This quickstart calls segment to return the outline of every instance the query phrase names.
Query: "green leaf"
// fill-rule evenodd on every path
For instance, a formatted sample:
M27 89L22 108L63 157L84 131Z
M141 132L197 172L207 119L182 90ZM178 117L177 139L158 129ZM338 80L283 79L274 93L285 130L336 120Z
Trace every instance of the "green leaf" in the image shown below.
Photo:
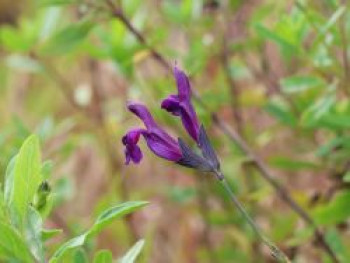
M44 257L44 253L41 234L42 226L42 220L40 215L34 208L30 207L27 220L26 227L26 237L28 246L29 246L32 253L39 262L43 262L45 261Z
M342 240L341 236L337 231L335 228L332 228L326 232L325 238L327 242L340 260L340 262L348 262L345 260L350 258L350 254L349 251Z
M282 90L283 92L288 93L295 93L300 92L313 88L325 85L324 81L318 77L312 76L291 76L293 77L288 77L281 80Z
M10 199L9 203L10 208L13 208L16 215L15 221L19 224L21 230L23 226L28 212L29 205L32 201L41 181L41 156L39 146L39 140L36 135L32 135L26 139L21 148L17 156L14 166L13 190Z
M1 45L10 51L15 52L26 52L32 47L33 43L34 42L30 39L26 39L25 32L21 32L21 30L9 26L5 26L1 28L0 29L0 45Z
M41 230L42 232L41 234L42 240L44 242L62 233L63 232L62 229L43 229Z
M129 214L142 207L143 207L148 204L148 202L142 201L130 201L114 207L108 209L101 213L97 219L94 224L90 229L88 233L90 234L88 235L93 235L99 232L107 225L113 220L120 218L125 215Z
M336 224L342 222L346 220L350 217L350 191L346 191L348 192L342 192L338 194L327 204L320 207L316 208L313 214L317 224L329 225Z
M28 263L34 262L33 258L28 248L23 239L11 226L7 225L0 221L0 260L2 259L7 260L1 262L11 262L11 260L18 260L19 262Z
M7 204L10 205L10 200L12 200L13 196L13 191L14 173L14 168L17 156L14 156L10 161L7 167L5 177L5 178L4 199Z
M323 145L320 146L318 150L317 148L316 155L316 156L320 157L324 157L333 154L334 150L338 149L336 148L350 149L350 138L349 136L346 136L342 137L337 137L332 139Z
M317 101L309 107L304 111L301 117L301 124L308 127L314 125L319 119L330 111L331 107L335 104L336 100L336 99L335 95L329 95L327 96L322 98Z
M4 222L7 221L6 218L6 211L7 209L4 198L4 194L2 190L2 186L0 182L0 221Z
M288 106L284 101L276 100L277 99L269 101L269 103L265 106L265 110L273 116L278 120L284 124L294 127L297 123L297 119L296 118L291 111Z
M137 257L140 253L144 245L144 240L139 240L132 248L127 251L127 252L120 261L120 263L134 263Z
M279 45L284 48L295 50L295 48L296 48L294 44L289 42L288 40L283 38L271 30L266 27L262 24L261 23L257 23L255 26L255 29L259 35L263 37L271 40L275 42Z
M291 171L308 170L314 170L318 168L318 165L314 163L306 161L307 160L297 160L282 156L272 156L274 157L270 157L269 162L272 166L282 169Z
M340 130L349 129L350 127L350 117L347 115L342 115L333 113L329 113L321 118L318 123L318 126L323 127L325 127L334 130Z
M79 23L70 25L66 27L53 36L48 41L44 46L41 51L45 54L56 55L60 55L65 54L69 52L78 46L85 38L93 27L92 23L88 21L84 21Z
M44 6L57 6L68 5L73 4L77 2L76 0L40 0L39 3L39 5Z
M43 178L43 180L46 180L51 177L53 166L53 162L51 161L45 161L42 165L41 171Z
M85 251L81 248L76 251L75 252L73 258L73 263L88 263L88 258Z
M81 235L71 239L59 247L56 251L52 257L49 262L52 263L59 262L59 259L68 251L81 246L84 244L87 237L87 233L85 233Z
M97 252L94 257L93 263L112 263L113 261L113 257L111 251L107 250L101 250Z
M62 256L68 251L81 246L85 243L86 239L87 239L97 234L113 220L117 219L127 214L131 213L140 208L148 204L148 202L142 201L130 201L114 207L108 209L101 213L97 219L92 227L83 234L70 240L59 247L52 257L49 263L54 263L59 261Z

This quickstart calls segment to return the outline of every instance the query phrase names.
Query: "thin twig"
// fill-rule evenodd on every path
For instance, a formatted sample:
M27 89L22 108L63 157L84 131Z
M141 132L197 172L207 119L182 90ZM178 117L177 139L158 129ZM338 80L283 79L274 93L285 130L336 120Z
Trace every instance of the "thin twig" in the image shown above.
M209 262L213 263L218 262L218 260L215 254L215 249L210 239L211 229L212 231L211 226L209 223L209 210L207 190L207 178L203 179L199 173L196 177L198 182L199 187L198 188L198 194L199 212L205 225L202 237L203 235L203 245L207 247L206 251L208 255L208 258Z
M221 172L217 172L216 174L215 172L216 177L219 181L229 196L231 200L236 207L240 212L250 226L251 226L255 233L264 244L270 249L271 253L276 259L279 263L280 262L290 263L290 261L286 255L272 242L266 237L247 212L242 205L233 192L227 181L224 176Z
M248 145L239 135L236 131L231 128L214 113L211 113L211 117L214 123L223 133L237 144L244 152L247 156L251 157L252 160L262 176L276 191L279 196L285 203L289 205L294 212L300 216L300 217L305 223L313 228L315 237L325 251L331 258L334 263L340 263L335 253L328 244L325 239L321 230L317 226L316 224L306 211L297 204L290 195L286 188L276 181L272 172L268 169L263 160L252 151ZM145 38L131 23L126 17L121 9L112 10L112 15L123 23L136 38L150 50L152 57L162 65L166 69L170 69L171 65L166 60L160 53L148 44ZM194 93L196 100L206 111L210 113L209 109L206 105L196 93Z

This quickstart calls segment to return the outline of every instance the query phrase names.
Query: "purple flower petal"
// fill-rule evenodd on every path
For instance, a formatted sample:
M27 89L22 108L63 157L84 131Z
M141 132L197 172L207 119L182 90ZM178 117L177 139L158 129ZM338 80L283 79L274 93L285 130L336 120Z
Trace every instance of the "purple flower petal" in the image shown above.
M126 159L125 164L129 165L130 161L131 161L136 164L140 162L143 156L141 151L138 145L137 144L139 140L140 134L142 134L144 130L140 129L133 129L135 130L130 130L124 137L123 135L122 141L125 146L125 155Z
M127 106L129 110L139 117L144 123L147 129L149 129L157 125L154 120L152 116L146 107L142 104L138 103L130 102Z
M178 144L175 140L162 130L156 130L152 132L147 132L143 134L149 148L158 156L165 159L176 162L180 160L182 157L182 155Z
M166 110L176 116L181 116L181 112L180 103L179 99L177 95L170 95L169 97L163 100L161 104L161 108L162 108Z
M126 165L132 161L137 164L141 160L142 156L141 150L137 145L140 135L144 137L148 146L151 150L154 153L158 156L165 159L176 162L180 160L182 156L179 146L176 140L170 136L170 135L157 125L153 118L146 107L144 105L136 103L129 103L128 108L143 121L147 129L137 129L129 131L123 138L122 141L125 146Z
M175 66L174 69L174 76L175 78L178 91L179 98L182 100L190 99L191 95L191 91L189 79L188 78L184 72L180 70Z
M199 137L199 124L198 119L191 102L191 93L190 84L188 78L184 72L175 67L174 70L174 74L176 81L178 91L178 95L171 95L162 102L161 107L176 116L180 116L183 124L185 128L191 137L197 142Z

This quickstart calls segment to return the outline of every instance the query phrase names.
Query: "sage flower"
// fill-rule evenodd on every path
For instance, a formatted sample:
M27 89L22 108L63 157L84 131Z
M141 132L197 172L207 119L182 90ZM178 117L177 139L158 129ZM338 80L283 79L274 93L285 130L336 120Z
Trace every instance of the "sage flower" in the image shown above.
M185 73L179 69L175 65L174 70L174 75L176 82L178 94L174 95L170 95L168 98L164 99L162 103L161 102L161 107L169 112L174 115L181 117L182 122L184 127L187 131L190 136L197 142L199 138L199 133L200 127L196 113L191 102L191 98L192 94L189 80Z
M160 157L166 159L170 161L177 162L182 158L182 154L178 142L173 138L164 130L157 124L148 110L144 105L137 103L129 103L127 108L142 120L146 128L138 128L130 130L124 137L123 135L122 141L125 147L125 155L126 159L125 163L129 165L130 161L137 164L141 161L143 155L138 145L137 146L140 136L142 135L151 151Z
M221 168L215 152L211 145L206 133L204 127L199 125L198 118L191 102L191 89L189 80L185 73L174 66L174 75L178 91L178 95L171 95L161 103L161 107L176 116L180 116L184 127L188 133L196 142L202 154L195 153L180 137L176 140L157 124L148 110L143 104L137 103L129 103L127 108L143 121L145 128L137 128L129 130L122 139L125 149L125 163L129 164L131 161L136 164L140 162L143 156L138 144L141 135L143 136L150 150L158 156L183 166L206 172L217 172Z

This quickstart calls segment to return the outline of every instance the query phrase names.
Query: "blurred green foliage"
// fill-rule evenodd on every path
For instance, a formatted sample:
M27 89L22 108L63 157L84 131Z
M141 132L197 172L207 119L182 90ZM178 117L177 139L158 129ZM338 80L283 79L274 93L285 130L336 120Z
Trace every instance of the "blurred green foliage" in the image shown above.
M350 13L348 1L334 0L233 1L199 0L147 0L27 0L22 7L0 4L0 137L0 259L9 262L55 261L62 257L63 262L112 262L114 258L121 258L120 262L132 262L140 252L144 238L145 244L138 262L269 262L269 256L260 246L251 230L237 212L233 210L225 194L209 176L195 174L146 154L140 167L123 165L123 151L120 139L129 127L140 124L125 110L127 100L143 100L154 113L155 118L175 134L188 140L180 124L160 109L159 101L175 90L173 78L155 56L155 51L172 64L180 64L191 77L192 86L210 110L195 102L196 110L221 158L223 169L238 196L265 231L295 262L333 262L315 240L313 233L287 205L279 200L273 189L260 175L250 157L245 155L230 138L223 135L211 120L210 112L215 112L230 126L235 129L273 171L277 180L289 190L292 196L322 229L329 245L336 252L340 262L349 262L349 184L350 72L349 51ZM108 221L145 205L131 200L150 200L152 205L118 223L113 223L97 236ZM50 185L50 191L42 191L44 181ZM124 203L109 209L114 203Z

